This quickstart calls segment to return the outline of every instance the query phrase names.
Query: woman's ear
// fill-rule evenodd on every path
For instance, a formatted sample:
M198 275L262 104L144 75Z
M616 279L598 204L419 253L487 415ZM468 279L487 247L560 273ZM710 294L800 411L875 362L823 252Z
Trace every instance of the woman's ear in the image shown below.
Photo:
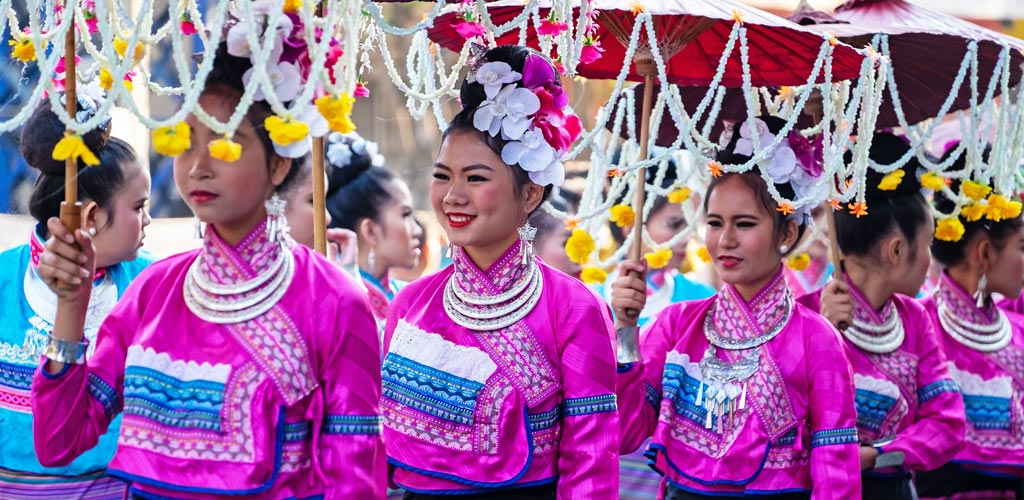
M799 233L799 226L795 220L787 218L783 232L783 237L780 245L785 245L788 249L793 249L798 241Z
M909 246L903 237L896 235L892 235L883 241L881 258L882 262L890 267L895 267L899 266L901 262L909 257Z
M986 234L979 238L974 251L978 265L982 274L986 274L992 266L995 254L996 253L990 238Z
M546 188L530 181L524 188L523 206L525 207L527 217L537 209L541 203Z
M272 154L271 157L270 166L271 182L276 187L282 184L292 166L293 159L284 157L277 154Z
M379 234L380 226L370 218L365 218L360 221L357 227L358 238L366 243L366 248L372 248L377 246L382 235Z
M105 213L99 214L102 210L96 202L92 201L87 201L82 205L81 214L82 228L87 231L92 228L94 228L98 231L107 222L109 215Z

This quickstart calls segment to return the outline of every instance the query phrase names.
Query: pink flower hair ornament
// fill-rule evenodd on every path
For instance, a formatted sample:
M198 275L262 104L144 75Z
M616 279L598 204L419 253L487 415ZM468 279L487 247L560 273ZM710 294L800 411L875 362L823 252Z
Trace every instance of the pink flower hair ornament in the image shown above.
M473 116L473 124L476 129L507 141L501 152L502 161L510 165L517 165L528 173L535 184L559 186L564 180L565 174L562 159L573 143L582 134L582 122L568 105L568 97L559 83L553 67L543 56L531 54L526 57L522 73L513 71L510 65L502 61L483 62L473 68L466 80L484 86L486 98L476 109Z

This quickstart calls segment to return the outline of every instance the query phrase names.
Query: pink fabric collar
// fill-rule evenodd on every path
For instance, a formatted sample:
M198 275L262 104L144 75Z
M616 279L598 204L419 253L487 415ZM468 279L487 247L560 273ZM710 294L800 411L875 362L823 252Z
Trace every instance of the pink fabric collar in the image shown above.
M725 283L719 292L713 318L714 325L718 333L724 337L735 340L747 339L763 335L775 326L787 316L789 308L792 307L792 295L780 266L773 279L747 303L733 285Z
M943 272L940 281L939 288L936 294L937 301L950 309L954 317L961 318L972 323L986 325L994 323L998 318L998 311L996 305L991 301L983 308L978 308L975 299L959 284Z

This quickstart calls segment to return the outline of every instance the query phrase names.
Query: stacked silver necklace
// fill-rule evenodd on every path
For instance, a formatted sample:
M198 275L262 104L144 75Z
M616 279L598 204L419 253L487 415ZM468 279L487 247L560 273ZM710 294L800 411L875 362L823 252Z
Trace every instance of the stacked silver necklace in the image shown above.
M235 284L223 285L213 282L201 271L203 259L201 255L194 261L187 272L183 289L186 304L195 315L208 322L219 324L229 324L247 321L268 311L277 303L287 290L294 275L294 257L288 249L282 247L273 264L252 279Z
M946 304L940 302L938 309L938 314L941 325L955 340L968 347L981 352L994 352L1000 350L1010 343L1012 335L1012 328L1004 313L996 308L996 320L990 324L982 324L973 322L957 317Z
M852 324L843 331L844 338L862 350L877 354L887 354L893 352L901 346L905 338L905 330L901 319L895 306L890 305L888 315L883 323L877 325L860 319L855 314Z
M458 325L474 331L492 331L505 328L519 321L529 314L538 303L543 289L543 280L540 267L533 261L529 268L509 290L497 295L476 294L463 288L453 275L447 282L443 297L444 308L450 319Z
M789 321L793 308L793 300L788 296L784 316L764 334L747 339L734 339L723 337L715 328L713 319L715 308L710 309L704 318L704 332L710 344L700 362L700 367L704 380L700 381L696 404L706 410L705 428L712 428L713 414L717 416L717 432L721 433L723 417L734 415L736 411L746 408L747 381L758 369L760 362L760 351L755 349L774 339L778 335ZM719 348L732 351L746 351L736 362L727 362L718 357L717 352Z

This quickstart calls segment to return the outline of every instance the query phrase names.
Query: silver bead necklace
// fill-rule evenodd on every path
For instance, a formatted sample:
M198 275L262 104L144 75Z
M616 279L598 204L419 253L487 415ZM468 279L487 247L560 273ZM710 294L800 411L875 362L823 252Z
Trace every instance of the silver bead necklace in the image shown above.
M844 337L850 342L862 350L877 354L885 354L893 352L901 346L905 338L905 330L901 319L895 306L890 306L888 316L884 322L877 325L861 320L855 316L852 323L843 333Z
M957 317L946 304L940 303L938 307L938 314L940 322L945 331L949 333L951 337L963 345L981 352L994 352L1000 350L1008 345L1012 337L1012 328L1004 313L996 308L997 319L992 324L981 324L965 320Z

